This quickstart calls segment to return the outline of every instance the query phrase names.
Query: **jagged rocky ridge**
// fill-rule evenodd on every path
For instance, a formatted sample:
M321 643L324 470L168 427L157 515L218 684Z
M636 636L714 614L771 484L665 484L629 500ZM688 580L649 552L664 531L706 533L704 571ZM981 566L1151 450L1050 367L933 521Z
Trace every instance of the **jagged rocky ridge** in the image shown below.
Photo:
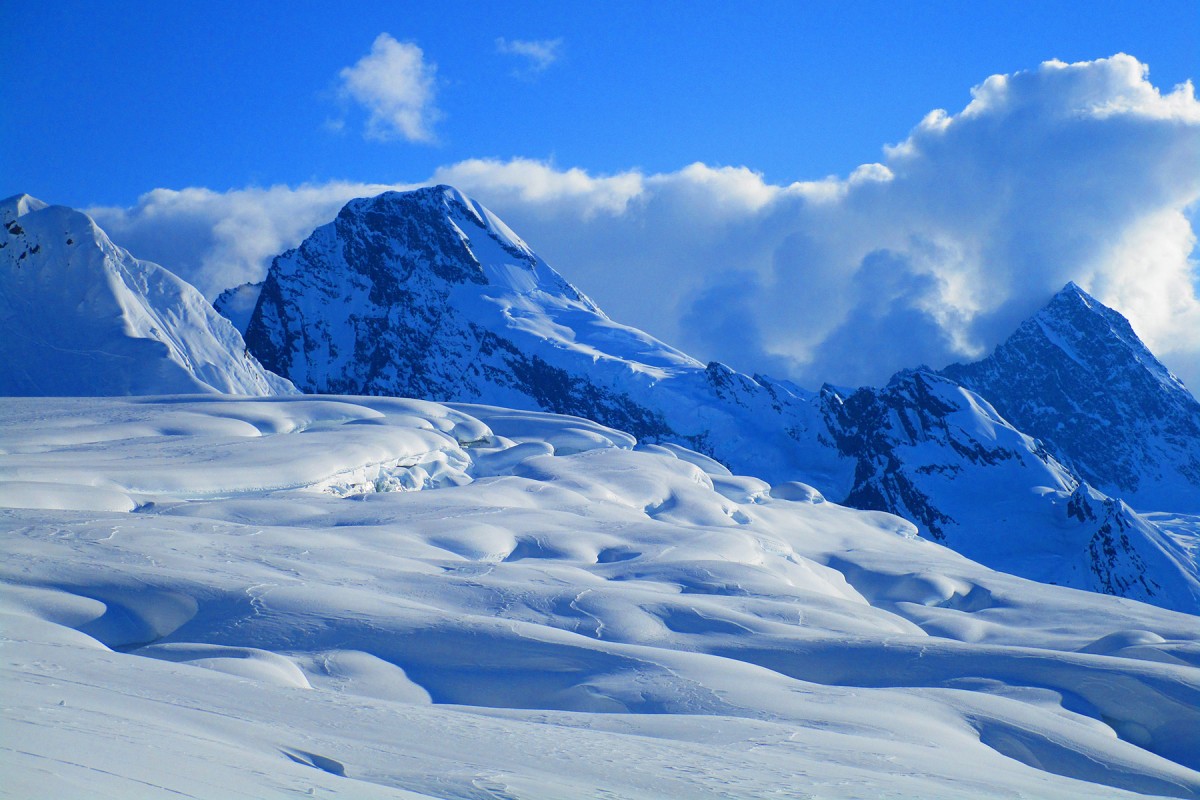
M631 432L647 443L677 443L712 456L734 470L776 482L803 479L840 503L899 514L915 523L915 530L990 566L1036 579L1136 598L1179 610L1200 611L1200 580L1187 546L1126 506L1090 488L1070 459L1020 431L982 397L947 376L925 371L899 373L886 387L843 391L827 385L814 393L758 375L746 376L718 363L703 364L641 332L615 322L553 270L495 216L453 188L441 186L353 201L297 248L275 258L247 327L246 344L268 368L287 376L305 391L405 396L483 403L579 415Z
M25 194L0 202L3 231L0 252L0 395L74 396L127 395L215 392L255 396L295 392L289 382L265 371L247 350L239 333L191 286L157 264L138 260L112 242L89 216L67 207L49 206Z
M1120 495L1141 508L1200 513L1200 402L1146 348L1124 317L1070 283L989 356L977 363L949 365L942 374L987 397L1012 424L1041 440L1054 455L1092 485L1113 496Z
M1179 610L1200 611L1200 579L1194 554L1194 538L1141 516L1124 503L1098 492L1059 462L1036 440L1013 427L982 397L941 375L927 371L907 371L896 374L886 387L857 389L834 408L829 428L839 451L856 462L854 486L841 501L853 507L889 511L917 523L922 533L974 559L1037 580L1139 599Z

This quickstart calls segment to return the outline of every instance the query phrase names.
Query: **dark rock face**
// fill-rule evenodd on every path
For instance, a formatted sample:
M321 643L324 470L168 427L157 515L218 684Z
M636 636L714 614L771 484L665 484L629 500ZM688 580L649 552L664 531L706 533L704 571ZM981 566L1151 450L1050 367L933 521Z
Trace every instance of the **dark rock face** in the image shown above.
M1121 495L1142 508L1200 512L1200 403L1145 347L1123 316L1101 304L1071 283L983 361L949 366L941 373L988 398L998 411L1018 428L1044 442L1047 448L1088 482L1109 494Z
M444 382L436 372L425 368L431 348L444 350L448 357L463 351L444 340L443 319L451 286L464 282L481 283L485 280L464 244L446 224L435 224L433 204L407 195L393 193L347 205L332 224L321 228L298 248L275 258L247 329L247 346L272 365L267 369L299 376L301 388L313 392L438 396Z
M1076 520L1095 531L1087 542L1087 567L1098 591L1116 596L1135 597L1158 597L1164 594L1166 588L1156 576L1157 570L1147 563L1146 557L1134 543L1147 537L1158 538L1161 534L1151 529L1122 502L1092 492L1082 485L1069 498L1066 509L1067 516Z
M638 404L627 394L606 391L584 378L573 376L565 370L551 365L536 356L528 359L516 356L506 360L512 372L514 387L530 395L539 407L551 412L599 420L612 427L627 431L644 441L657 442L674 438L674 432L667 424L662 414Z
M673 433L662 415L636 402L627 392L595 382L586 370L555 363L512 340L502 314L509 306L488 303L484 297L540 292L553 301L599 316L599 310L465 197L444 186L404 193L391 193L349 203L332 223L318 230L298 248L275 258L245 335L250 349L282 374L293 375L303 390L323 393L384 394L469 402L507 402L516 405L597 419L651 441ZM517 277L513 286L490 280L479 252L496 255Z
M858 508L896 513L918 523L933 539L944 540L946 524L953 524L954 520L938 509L916 483L899 451L902 446L927 442L962 447L951 435L945 416L954 409L929 391L929 383L934 377L917 373L901 373L894 377L885 389L860 388L842 402L824 404L827 424L839 453L855 462L854 485L844 499L845 504ZM946 464L944 470L960 470L958 465Z
M843 400L832 389L823 393L826 424L838 452L855 462L854 484L843 501L852 507L893 512L917 523L924 534L941 541L960 523L944 510L945 503L931 497L934 482L973 481L986 474L994 481L1002 468L1040 469L1043 480L1053 482L1055 473L1065 470L1019 432L1006 425L981 398L974 397L951 380L930 371L904 371L896 374L883 389L859 388ZM991 431L974 425L981 416L986 419L993 414Z

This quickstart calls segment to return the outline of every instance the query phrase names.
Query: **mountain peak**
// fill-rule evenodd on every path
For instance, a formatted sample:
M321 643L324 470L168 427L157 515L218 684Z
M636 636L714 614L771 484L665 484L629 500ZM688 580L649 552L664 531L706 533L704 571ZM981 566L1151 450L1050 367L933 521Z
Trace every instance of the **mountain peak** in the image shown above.
M1005 418L1025 432L1044 441L1060 460L1071 465L1090 483L1108 494L1124 495L1141 508L1191 510L1200 502L1200 403L1142 342L1123 315L1103 304L1071 282L982 361L948 366L943 373L988 399Z
M23 194L4 201L4 213L16 215L5 223L0 242L0 363L12 366L0 376L0 395L79 396L211 392L262 395L295 391L287 382L267 373L247 354L241 337L194 288L161 266L137 259L113 243L87 214L64 206L50 206Z
M1043 336L1079 364L1098 376L1125 367L1143 370L1149 378L1171 392L1187 392L1181 381L1162 364L1146 346L1123 315L1102 303L1071 281L1061 290L1033 317L1025 322L1003 347L1031 332L1036 336Z
M1092 299L1090 295L1081 287L1075 282L1071 280L1058 292L1056 296L1072 295L1082 297L1088 299Z
M363 218L376 230L395 228L401 219L418 219L427 224L449 223L458 229L458 233L466 240L473 240L472 229L479 229L514 257L530 262L537 257L528 245L494 214L481 204L453 186L439 184L405 191L388 191L375 196L351 200L342 209L339 218Z
M436 185L406 190L389 190L379 194L351 199L341 209L340 215L355 216L398 206L412 207L419 206L434 208L450 209L453 205L468 206L470 202L462 192L449 185Z
M1045 321L1055 319L1069 320L1073 324L1078 324L1081 315L1089 315L1104 321L1104 325L1096 328L1094 332L1103 332L1105 328L1119 336L1130 344L1135 341L1140 349L1146 349L1134 332L1127 319L1118 312L1102 303L1073 281L1068 283L1052 297L1032 319Z
M1042 312L1071 310L1075 311L1083 309L1094 310L1105 307L1074 281L1070 281L1064 287L1054 294L1048 303L1042 308Z
M275 258L246 331L247 344L263 363L309 391L389 394L478 400L505 358L517 359L518 341L538 352L538 360L521 361L520 393L513 387L502 399L510 405L534 397L567 397L571 383L560 361L583 374L596 372L598 360L608 361L613 381L628 371L657 374L683 365L697 366L691 359L642 333L611 322L594 303L559 275L488 209L451 186L441 185L350 200L333 221L318 229L298 247ZM559 405L553 410L582 414L593 406Z
M23 215L46 208L48 204L23 192L0 201L0 223L6 227Z

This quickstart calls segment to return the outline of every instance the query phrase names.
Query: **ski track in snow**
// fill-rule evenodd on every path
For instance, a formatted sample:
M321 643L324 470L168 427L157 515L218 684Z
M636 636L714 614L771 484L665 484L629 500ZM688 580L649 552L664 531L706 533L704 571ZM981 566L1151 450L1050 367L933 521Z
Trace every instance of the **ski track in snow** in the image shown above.
M383 398L323 397L255 399L183 397L126 399L0 399L0 670L4 682L0 796L253 798L315 795L374 798L951 797L1200 797L1200 624L1195 617L1112 597L1034 583L988 569L910 533L894 516L845 509L793 484L775 487L728 472L678 448L637 447L629 436L577 418ZM1197 523L1181 516L1167 521L1184 537Z

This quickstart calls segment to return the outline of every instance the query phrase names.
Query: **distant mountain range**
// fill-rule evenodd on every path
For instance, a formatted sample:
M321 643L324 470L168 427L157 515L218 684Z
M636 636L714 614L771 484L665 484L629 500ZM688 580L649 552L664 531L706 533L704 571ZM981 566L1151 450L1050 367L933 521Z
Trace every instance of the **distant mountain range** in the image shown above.
M440 186L352 201L297 248L275 257L264 284L231 289L216 306L245 321L245 356L239 339L228 339L222 375L240 358L290 379L303 392L406 396L580 415L635 434L643 443L681 445L716 459L737 473L756 475L777 484L802 480L839 503L898 514L914 524L897 530L938 540L989 566L1034 579L1139 599L1178 610L1200 613L1200 582L1192 520L1139 514L1116 497L1127 497L1139 510L1200 513L1200 404L1146 349L1123 318L1071 284L982 363L899 373L883 388L802 390L789 382L742 374L718 363L704 364L646 334L609 319L588 297L560 276L497 217L453 188ZM203 330L209 308L178 316L158 330ZM99 382L93 394L137 393ZM8 394L56 393L14 383ZM251 394L228 381L226 389L206 380L203 386ZM36 305L39 289L24 287L22 296ZM265 377L262 391L288 391ZM43 348L40 359L50 363L58 356Z

